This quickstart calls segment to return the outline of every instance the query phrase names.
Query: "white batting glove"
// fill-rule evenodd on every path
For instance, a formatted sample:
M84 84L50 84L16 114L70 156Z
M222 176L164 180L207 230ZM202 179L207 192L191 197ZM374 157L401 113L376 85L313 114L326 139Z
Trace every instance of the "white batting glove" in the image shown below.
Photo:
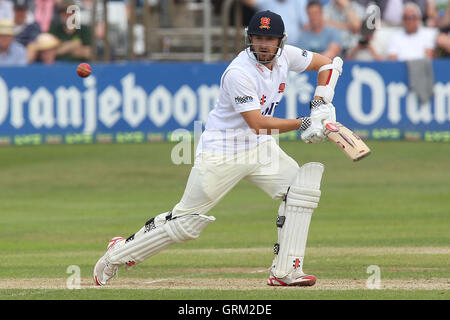
M324 126L321 121L322 120L315 119L308 117L303 117L302 120L302 126L299 128L302 130L301 137L302 140L307 143L319 143L324 141L328 138L323 134Z
M323 122L336 122L336 115L335 108L332 103L325 103L324 101L320 100L312 100L310 103L310 117L313 119L319 119Z
M301 137L304 142L309 143L319 143L324 141L328 138L323 134L324 126L327 122L336 122L335 107L330 103L326 103L321 100L312 100L310 104L311 113L309 118L302 118L302 125L300 130L303 130Z

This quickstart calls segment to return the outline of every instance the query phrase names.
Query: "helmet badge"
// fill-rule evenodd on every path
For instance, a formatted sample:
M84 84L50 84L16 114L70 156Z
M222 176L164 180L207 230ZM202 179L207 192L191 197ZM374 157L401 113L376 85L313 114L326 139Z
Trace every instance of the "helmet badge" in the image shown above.
M260 21L260 25L259 28L262 29L268 29L272 28L270 26L270 18L266 17L262 17Z

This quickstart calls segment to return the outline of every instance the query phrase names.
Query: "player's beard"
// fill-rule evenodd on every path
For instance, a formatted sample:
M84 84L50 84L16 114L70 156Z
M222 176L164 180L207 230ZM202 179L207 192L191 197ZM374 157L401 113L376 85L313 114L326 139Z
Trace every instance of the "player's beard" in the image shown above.
M258 51L254 50L253 51L254 54L257 60L258 61L263 64L266 64L272 62L275 58L277 54L278 50L278 47L272 47L268 48L258 49Z
M271 63L275 56L276 55L268 52L258 52L260 53L256 53L258 61L259 61L264 64L265 63Z

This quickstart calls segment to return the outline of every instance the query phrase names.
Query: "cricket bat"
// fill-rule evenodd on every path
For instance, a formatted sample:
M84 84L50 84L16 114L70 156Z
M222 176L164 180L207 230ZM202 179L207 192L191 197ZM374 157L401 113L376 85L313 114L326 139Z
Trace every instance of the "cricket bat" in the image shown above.
M328 122L323 124L325 125L324 133L329 139L344 151L348 157L354 161L360 160L370 155L371 151L358 135L357 135L339 122ZM325 86L318 86L314 95L317 96L322 96L326 102L330 103L334 95L334 91L338 79L342 72L343 60L339 57L334 57L332 64L323 66L319 69L319 73L323 70L331 69ZM318 91L319 88L323 91ZM321 95L320 92L325 93Z
M327 122L325 125L324 135L326 135L330 141L331 141L343 150L343 151L348 157L354 161L358 161L370 155L371 151L370 149L359 136L345 126L338 122Z

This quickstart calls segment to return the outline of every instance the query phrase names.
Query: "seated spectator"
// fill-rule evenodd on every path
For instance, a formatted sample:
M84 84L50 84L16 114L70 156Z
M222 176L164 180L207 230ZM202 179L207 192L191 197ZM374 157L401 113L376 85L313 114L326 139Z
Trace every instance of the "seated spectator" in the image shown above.
M301 33L299 38L298 47L324 55L332 59L341 53L341 36L338 30L330 26L324 24L322 5L320 1L310 1L307 6L307 12L309 20L309 24L304 29Z
M388 54L390 60L398 60L403 61L427 58L433 58L437 34L434 29L427 29L421 26L422 14L419 7L413 3L408 3L404 6L403 13L403 30L393 34L389 41Z
M325 23L340 30L342 37L342 45L344 52L357 45L359 37L358 35L361 27L362 21L365 16L365 8L356 2L348 0L331 0L324 8Z
M362 23L362 25L360 34L360 38L357 45L348 52L345 58L350 60L367 61L375 61L373 60L380 61L384 59L377 51L372 44L374 33L376 29L368 27L367 20Z
M41 33L37 38L36 42L35 42L30 45L32 52L29 62L33 62L42 63L48 65L53 64L56 60L57 54L57 50L60 45L60 41L53 35L49 33Z
M25 47L16 41L14 39L14 20L4 19L0 21L0 66L26 65L27 61L27 56Z
M41 32L39 24L35 22L32 14L29 14L30 2L29 0L14 0L14 11L15 33L15 40L22 44L23 46L27 47L31 43L35 41L37 37Z
M49 32L55 36L61 41L61 45L58 47L57 54L57 60L62 61L75 62L88 60L92 58L91 39L91 27L83 25L82 27L78 28L70 23L73 19L67 11L68 6L74 5L74 0L63 0L62 4L59 6L58 11L60 21L51 25Z
M382 20L390 26L400 26L402 23L402 18L403 6L409 2L415 3L420 9L422 13L422 18L424 25L431 27L435 27L436 25L437 13L435 0L391 0L387 1L383 0L379 0L374 2L381 7ZM356 0L360 2L364 0Z

